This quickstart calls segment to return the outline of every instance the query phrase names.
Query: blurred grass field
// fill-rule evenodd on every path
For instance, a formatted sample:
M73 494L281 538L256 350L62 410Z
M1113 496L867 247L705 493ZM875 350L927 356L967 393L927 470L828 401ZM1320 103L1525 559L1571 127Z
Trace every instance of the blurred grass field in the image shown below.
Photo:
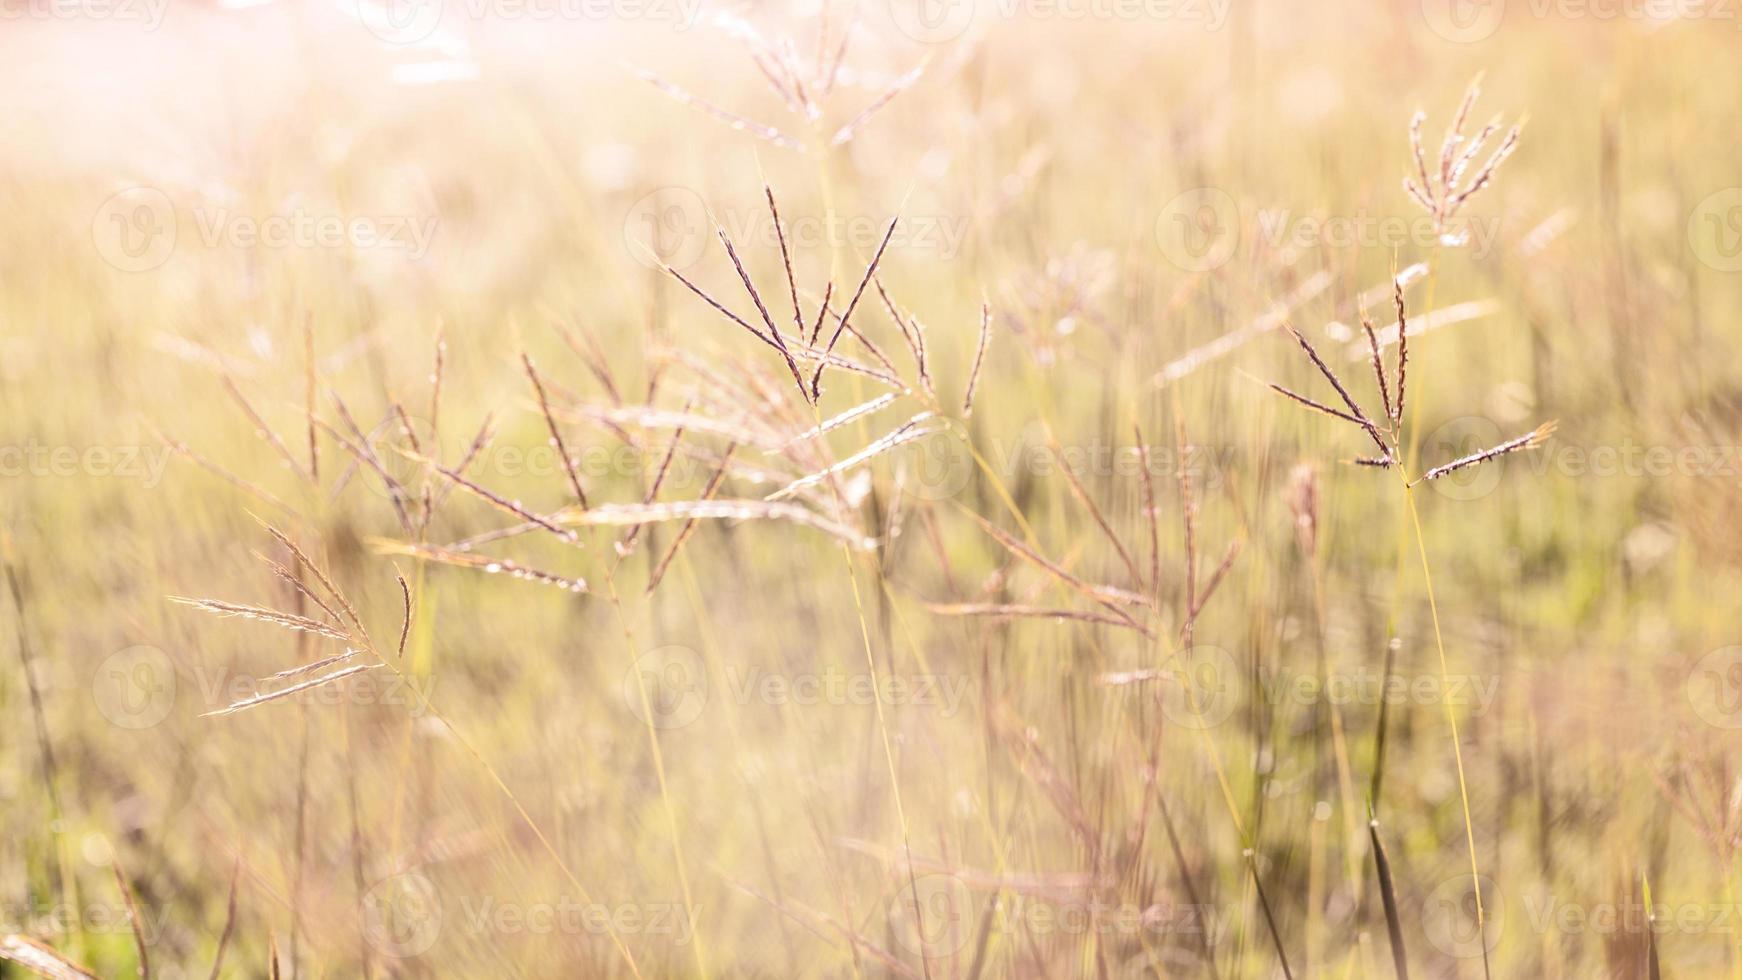
M1411 976L1502 977L1742 977L1735 852L1742 830L1742 458L1742 102L1742 24L1719 6L1652 20L1653 6L1557 4L888 5L846 7L421 6L407 20L316 6L10 7L0 43L0 489L7 736L0 745L0 937L28 937L100 976L225 976L1394 976L1368 817L1386 846ZM866 551L789 520L702 521L650 595L649 576L682 524L647 523L621 561L622 526L488 542L477 551L588 584L585 593L390 552L390 541L445 545L517 523L420 461L462 459L488 416L495 433L466 476L537 515L575 503L520 358L537 363L592 506L642 503L672 436L637 404L788 436L883 392L872 379L829 371L815 409L794 397L783 361L657 267L664 261L753 323L760 322L710 224L724 226L782 330L792 314L764 184L777 196L805 311L831 282L838 311L899 211L878 279L923 324L934 387L826 433L824 459L842 460L935 401L938 431L840 474L830 515L874 541ZM1408 300L1411 473L1558 420L1549 442L1414 488L1424 563L1396 474L1347 464L1372 447L1261 383L1331 397L1279 323L1295 325L1370 404L1360 307L1389 325L1394 270ZM250 552L290 563L262 521L300 543L352 601L388 665L219 718L202 715L291 682L270 676L344 648L256 621L214 618L168 595L315 612ZM1402 190L1416 109L1431 152L1473 77L1483 80L1471 123L1524 120L1520 149L1439 237ZM978 516L1083 580L1133 591L1152 638L1105 622L950 615L949 604L1023 605L1111 614L988 535ZM852 43L815 120L784 108L726 14L824 64L850 22ZM690 427L659 484L658 501L701 499L731 436ZM757 500L801 474L782 452L741 444L719 496ZM871 288L852 318L911 379L909 349ZM756 138L636 77L638 71L787 134L798 148ZM1159 545L1154 580L1136 424L1148 441ZM1240 549L1182 643L1187 609L1234 541ZM386 479L346 450L348 412L375 442ZM992 327L970 417L961 412L986 302ZM307 480L311 349L317 478ZM917 66L924 71L862 122L854 119ZM1449 719L1456 718L1470 818L1467 828ZM25 976L15 946L0 946L0 976ZM401 654L401 573L414 600ZM1472 844L1487 927L1475 925ZM1188 560L1183 499L1197 505Z

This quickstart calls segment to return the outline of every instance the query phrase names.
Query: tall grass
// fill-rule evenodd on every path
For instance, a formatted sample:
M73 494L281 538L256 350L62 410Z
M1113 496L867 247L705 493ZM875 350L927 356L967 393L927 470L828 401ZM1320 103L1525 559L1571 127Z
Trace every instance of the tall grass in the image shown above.
M1742 947L1726 930L1742 816L1733 761L1736 490L1720 459L1741 423L1723 202L1738 127L1724 23L1603 24L1513 12L1488 39L1448 39L1416 11L1231 9L1226 24L996 16L936 45L903 34L901 16L829 3L810 10L755 9L675 32L646 21L532 32L448 10L431 44L397 49L286 10L191 12L148 42L213 49L190 64L282 86L228 106L191 84L192 119L131 98L169 90L147 63L102 68L53 120L31 101L33 65L94 66L52 40L93 26L27 23L39 61L13 60L20 150L0 151L16 232L0 249L0 405L6 512L0 531L14 667L0 681L19 736L0 749L1 826L18 845L0 878L0 975L403 976L1742 976ZM353 220L440 218L428 252L415 257L359 244L249 245L199 230L300 207ZM174 252L150 270L107 248L106 200L131 185L155 187L177 208ZM1601 469L1598 453L1638 444L1680 462ZM1472 78L1531 128L1477 119ZM165 142L180 165L91 148ZM1437 154L1418 109L1454 105ZM133 450L138 477L86 449ZM328 39L289 55L269 38ZM478 72L433 88L399 80Z

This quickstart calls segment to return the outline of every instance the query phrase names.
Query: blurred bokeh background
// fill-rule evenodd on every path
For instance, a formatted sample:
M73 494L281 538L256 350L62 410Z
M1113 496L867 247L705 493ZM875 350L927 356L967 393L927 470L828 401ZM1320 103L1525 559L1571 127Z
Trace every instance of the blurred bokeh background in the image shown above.
M0 674L0 935L30 937L102 976L131 975L145 950L154 977L251 976L1282 976L1364 977L1394 974L1367 823L1377 812L1415 975L1494 976L1742 976L1735 851L1742 828L1742 458L1742 13L1726 4L1507 2L1296 5L1278 0L876 0L730 5L711 0L428 0L407 4L0 0L0 552L7 580ZM925 328L941 434L853 468L831 515L875 540L863 553L790 520L703 521L651 595L645 585L680 525L653 523L619 564L620 528L591 529L579 548L527 535L479 550L590 583L585 594L398 553L381 539L444 545L515 523L418 462L461 459L488 416L494 435L467 474L539 514L573 503L520 359L537 361L593 502L642 502L672 436L636 404L719 419L684 436L658 499L700 498L736 425L780 435L740 449L720 496L755 500L797 475L780 443L882 389L836 371L818 409L795 403L779 357L691 295L662 262L759 323L711 226L726 228L776 318L791 306L764 185L777 195L805 310L832 281L839 310L898 212L878 280ZM1279 324L1293 323L1372 406L1359 313L1392 325L1391 275L1408 283L1412 473L1558 420L1547 444L1416 487L1423 562L1395 474L1346 464L1369 450L1346 427L1281 400L1262 380L1332 398ZM270 675L337 651L324 641L169 603L168 595L307 609L251 552L290 561L259 522L282 528L330 571L385 648L401 629L403 572L417 609L396 665L219 718L203 714L286 683ZM1415 111L1431 158L1476 77L1469 129L1524 122L1518 150L1443 229L1405 195ZM1097 621L952 615L939 606L996 603L1106 611L998 544L978 515L1082 579L1136 591L1153 637ZM854 319L911 378L906 345L872 287ZM829 458L845 458L919 409L872 414L828 434ZM387 480L439 494L433 518L407 534ZM1150 532L1135 423L1150 445L1160 574L1149 578ZM1184 611L1235 540L1241 548L1183 642ZM985 301L993 327L971 417L961 416ZM349 413L376 448L387 479L345 449ZM1467 833L1480 863L1487 932L1475 928ZM1466 829L1448 717L1456 717L1471 819ZM307 481L311 375L318 477Z

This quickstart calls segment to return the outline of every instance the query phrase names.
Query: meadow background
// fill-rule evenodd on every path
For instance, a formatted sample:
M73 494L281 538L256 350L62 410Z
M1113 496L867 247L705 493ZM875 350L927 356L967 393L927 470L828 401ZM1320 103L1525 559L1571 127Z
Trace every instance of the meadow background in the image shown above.
M244 976L1283 976L1394 976L1368 819L1377 814L1410 974L1508 977L1742 977L1735 849L1742 830L1742 459L1742 101L1742 14L1732 6L1269 2L887 5L421 4L390 11L292 3L64 6L13 0L0 35L0 553L6 576L0 686L0 976L20 975L29 939L102 976ZM589 584L585 593L387 551L382 540L450 544L516 522L418 460L462 458L488 415L495 433L467 475L537 514L575 503L520 357L535 361L593 504L642 502L673 434L639 403L786 435L881 393L874 382L831 371L817 410L795 401L780 357L690 294L660 260L759 323L710 222L725 226L776 319L790 311L764 184L777 195L806 311L831 280L839 309L899 211L878 278L925 325L938 431L841 473L831 514L873 541L865 551L791 520L703 521L651 595L645 585L680 525L648 524L620 564L621 526L490 542L481 552ZM1558 420L1551 440L1413 490L1446 659L1439 662L1424 566L1396 474L1352 465L1360 434L1281 399L1262 380L1331 398L1280 323L1296 326L1370 405L1359 310L1390 325L1394 270L1422 334L1408 345L1412 472ZM286 682L270 675L343 649L323 639L170 603L172 594L311 611L250 552L291 562L262 521L297 541L348 595L392 664L224 717L201 716ZM1402 190L1416 109L1431 154L1472 78L1483 78L1471 123L1525 120L1519 150L1439 237ZM1105 621L951 615L951 603L1109 611L999 543L979 517L1077 578L1135 591L1150 636ZM781 104L742 36L746 23L809 66L852 26L840 72L814 120ZM729 437L691 427L659 486L660 501L702 498ZM754 500L803 473L781 454L741 446L719 495ZM844 459L929 403L922 389L826 435L828 459ZM909 351L872 289L853 318L912 379ZM788 136L782 146L670 96L640 71ZM387 479L441 505L408 536ZM346 451L347 412L375 443L387 480ZM1183 640L1187 607L1234 542L1240 549ZM992 319L971 416L962 416L984 302ZM1151 533L1136 425L1148 446L1160 574L1149 576ZM1476 931L1469 841L1481 870L1486 933ZM833 137L896 84L899 92L837 144ZM1468 791L1467 829L1449 721L1455 719ZM307 481L311 373L318 478ZM401 653L401 572L415 603Z

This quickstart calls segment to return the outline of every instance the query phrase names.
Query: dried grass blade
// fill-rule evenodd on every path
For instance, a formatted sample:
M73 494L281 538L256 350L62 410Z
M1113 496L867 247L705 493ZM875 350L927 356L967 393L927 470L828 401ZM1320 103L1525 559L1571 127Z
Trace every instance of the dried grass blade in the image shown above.
M1448 213L1455 212L1468 199L1485 188L1491 181L1499 166L1504 163L1517 148L1521 129L1515 125L1496 150L1472 180L1469 186L1454 197L1448 206Z
M1124 628L1134 628L1129 620L1090 611L1006 603L938 603L926 602L922 605L930 612L940 615L1004 619L1033 618L1077 621Z
M1363 330L1368 340L1371 357L1371 362L1382 399L1382 405L1387 419L1394 428L1396 423L1386 371L1381 355L1378 340L1371 319L1363 312L1360 318Z
M493 415L487 413L466 452L454 467L454 471L463 475L484 450L494 436L492 429ZM426 522L446 499L454 485L449 483L444 485L437 491L426 516Z
M778 501L791 496L832 476L870 460L908 442L938 430L932 427L922 427L922 423L934 416L930 411L922 411L891 432L875 440L857 452L823 469L806 475L764 497L770 501Z
M1375 858L1381 896L1397 980L1408 980L1409 975L1398 901L1388 855L1379 833L1379 822L1375 819L1369 819L1370 838Z
M166 597L170 601L202 609L220 616L242 618L274 624L284 628L342 641L351 641L355 638L350 634L327 624L305 617L266 608L228 602L220 600L195 598L171 595Z
M1463 140L1463 130L1470 112L1481 91L1482 75L1478 74L1470 83L1449 126L1442 144L1440 159L1440 177L1442 185L1449 188L1455 150Z
M983 302L979 335L975 358L969 375L963 403L963 417L971 417L974 397L990 337L991 319L989 304Z
M892 218L878 247L869 263L858 287L840 317L840 321L829 343L824 351L825 355L832 354L863 294L867 285L875 274L882 257L900 220L898 215ZM813 401L820 396L820 381L825 364L819 363L812 380L812 389Z
M879 111L905 90L913 85L923 74L927 64L923 62L898 78L863 110L835 133L831 141L831 145L840 146L852 140L863 126Z
M1396 431L1400 431L1405 399L1406 383L1408 327L1401 278L1394 277L1394 302L1397 318L1396 324L1398 349L1396 375L1397 383L1396 399L1391 416L1392 428Z
M923 379L927 372L927 361L923 335L918 332L917 324L911 324L895 304L879 278L875 278L874 284L886 312L899 329L914 358L916 367Z
M1018 759L1022 773L1037 785L1085 846L1094 847L1099 839L1076 793L1032 735L1032 728L1023 724L1006 703L995 700L990 706L989 719L995 733Z
M237 890L241 866L241 859L239 854L234 862L230 881L225 922L216 946L211 974L209 980L219 980L223 960L234 931L237 903Z
M685 431L679 427L674 433L659 468L644 497L643 503L650 504L655 502L666 478ZM626 557L632 553L643 525L633 525L616 545L615 549L620 557Z
M1145 668L1131 671L1105 672L1096 676L1095 681L1100 686L1124 686L1156 680L1167 680L1175 677L1175 671L1156 668Z
M698 519L690 518L685 522L670 546L651 572L646 591L650 595L662 580L670 564L682 546L694 532L698 526ZM700 499L704 501L713 499L726 477L731 457L737 444L730 444L724 452L718 467L703 490Z
M1513 452L1535 448L1551 437L1557 425L1554 420L1541 425L1531 432L1489 448L1471 454L1430 470L1409 484L1413 487L1420 483L1432 480Z
M642 429L690 430L699 433L719 436L735 441L772 449L778 448L781 442L777 436L749 426L749 418L730 421L696 413L688 409L677 411L640 406L625 406L617 407L587 404L566 407L558 406L553 409L558 417L574 421L585 421L614 426L629 426Z
M446 349L445 328L438 325L435 339L432 369L429 379L431 388L429 401L428 420L433 438L439 443L441 399L445 376Z
M324 600L313 591L288 568L256 550L252 554L269 568L275 575L289 584L299 593L313 602L329 617L336 622L342 622L342 617Z
M755 286L724 229L716 227L716 232L739 278L753 302L773 344L782 356L799 388L802 397L806 395L804 383L797 366L778 328L775 324L759 292ZM783 244L782 251L785 255L783 231L780 236Z
M785 345L768 336L719 302L676 269L662 263L661 267L717 312L750 333L765 344L778 352L785 353Z
M843 411L801 434L792 438L778 448L765 451L769 453L780 452L798 443L809 441L860 418L874 413L891 404L900 396L896 393L889 392Z
M1366 430L1383 454L1388 454L1389 450L1375 425L1369 420L1337 376L1320 356L1311 343L1297 330L1290 325L1284 323L1284 327L1297 342L1312 362L1335 389L1349 410L1356 423Z
M316 672L356 656L360 651L349 648L342 653L338 654L269 675L268 680L280 680Z
M17 934L0 934L0 960L11 962L22 968L48 980L101 980L98 976L45 944L26 936Z
M1140 480L1144 513L1146 517L1149 531L1149 567L1148 586L1153 596L1159 589L1160 550L1159 515L1153 482L1151 452L1140 426L1134 422L1133 429L1140 458Z
M152 972L149 956L148 945L143 930L143 926L132 888L118 860L112 858L111 867L117 887L122 897L135 947L137 958L137 975L143 980L149 980Z
M347 412L341 410L343 416L359 434L360 442L354 442L333 426L318 418L315 423L327 432L359 464L375 472L383 482L402 528L409 533L413 526L404 504L412 499L405 487L382 463ZM335 492L343 488L343 481L335 485ZM336 394L333 399L338 402Z
M876 540L794 503L744 499L719 499L715 500L673 501L651 504L605 504L588 511L559 515L558 520L580 526L627 526L633 524L693 519L742 520L783 520L806 526L840 539L861 551L875 548Z
M403 609L402 618L402 627L396 650L398 657L403 660L406 645L413 620L414 606L411 590L403 574L397 574L397 580L402 592Z
M303 325L304 353L304 408L308 457L308 470L311 480L318 483L319 471L319 454L314 412L317 388L315 346L311 315L305 316Z
M958 509L969 516L989 535L1011 553L1035 565L1069 587L1094 600L1130 626L1147 635L1153 635L1149 630L1116 606L1115 602L1143 601L1141 597L1122 589L1091 584L1077 577L1038 553L980 515L958 505Z
M810 346L815 347L820 337L820 331L833 293L834 285L831 279L826 285L808 340ZM800 326L802 336L802 322Z
M476 554L429 545L376 538L370 541L371 548L378 554L407 556L446 565L476 570L491 574L503 574L510 577L552 586L575 594L589 591L585 580L566 577L526 566L509 559Z
M224 708L204 713L200 717L213 717L230 715L264 703L281 699L380 666L380 664L360 664L314 678L299 684L232 703Z
M565 342L576 355L580 357L614 404L622 405L623 399L606 357L593 336L559 324L558 330Z
M1432 331L1500 312L1501 304L1491 299L1460 302L1442 307L1430 313L1411 316L1407 325L1407 339L1412 340ZM1396 323L1377 329L1377 335L1382 351L1399 342L1403 333ZM1368 360L1369 354L1366 343L1354 342L1347 348L1348 359L1352 364Z
M1333 278L1328 271L1320 270L1300 285L1273 309L1261 314L1248 324L1202 345L1173 360L1154 376L1153 383L1159 387L1165 387L1193 373L1210 362L1226 356L1252 340L1282 325L1288 316L1329 287Z
M511 501L487 489L456 472L441 466L427 457L406 453L408 457L425 465L451 482L498 509L529 523L534 524L557 535L564 540L573 543L577 539L573 532L563 528Z
M553 445L556 449L572 491L582 508L589 506L587 496L561 435L560 427L553 415L545 388L529 355L523 351L521 357L525 371L536 395L539 408L544 419Z
M1265 382L1267 386L1276 392L1297 402L1311 409L1354 425L1361 426L1360 419L1279 385L1271 382Z
M171 450L243 491L288 515L297 516L297 511L272 493L234 474L192 449L187 444L171 438L147 420L146 425L151 428L158 440Z
M1409 138L1422 192L1432 189L1432 182L1428 174L1423 143L1421 136L1421 130L1426 118L1426 113L1418 108L1412 115L1409 126ZM1430 203L1427 209L1432 212L1433 208Z
M800 338L805 337L805 326L789 249L775 199L770 186L764 183L764 191L776 232L791 299L796 330Z
M289 551L297 563L308 570L341 608L357 631L358 635L367 643L368 633L355 609L343 593L333 582L324 569L319 566L291 539L276 527L264 521L259 521L263 528L276 540Z
M1189 462L1190 448L1183 416L1180 412L1176 392L1175 405L1176 456L1181 505L1181 514L1186 565L1185 572L1185 586L1186 632L1189 636L1191 620L1190 612L1196 605L1198 558L1196 543L1196 526L1197 506L1194 496Z
M759 138L777 145L803 153L803 144L771 126L751 120L700 98L681 88L641 69L630 69L632 73L677 101L717 120L736 130L748 132Z
M896 374L897 370L892 361L870 337L849 322L844 324L846 332L878 362L884 369L892 374ZM841 318L825 305L820 312L830 315L834 315L839 322Z
M243 393L231 375L224 373L220 377L227 392L256 429L256 434L265 441L279 454L295 473L305 479L312 479L308 471L295 457L286 445L258 413Z
M1071 466L1067 464L1058 467L1065 478L1072 494L1088 513L1110 543L1138 587L1142 586L1144 578L1125 546L1111 527L1103 513L1083 486ZM1049 440L1058 459L1064 460L1066 455L1048 431Z

